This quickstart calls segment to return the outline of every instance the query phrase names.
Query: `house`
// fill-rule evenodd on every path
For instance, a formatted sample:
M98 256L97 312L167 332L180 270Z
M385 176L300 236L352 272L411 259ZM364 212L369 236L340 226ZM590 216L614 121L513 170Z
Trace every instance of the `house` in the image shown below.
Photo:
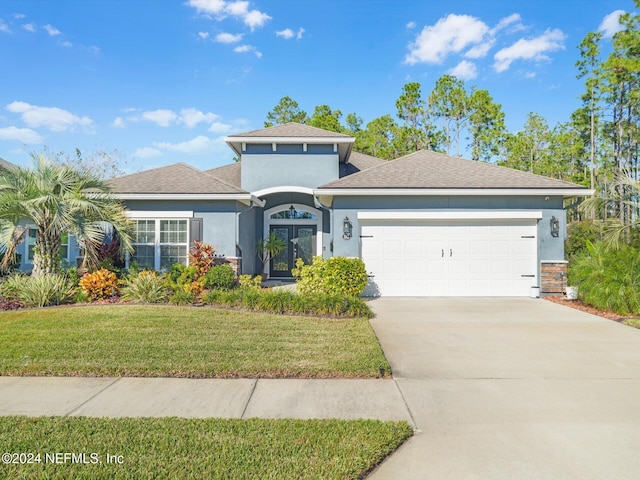
M367 294L398 296L529 296L532 286L541 286L543 292L561 292L564 272L565 199L592 195L590 190L572 183L424 150L388 162L353 151L354 137L294 123L226 136L226 142L241 161L204 172L181 163L116 178L113 182L114 191L126 204L135 223L135 252L130 260L151 268L165 268L176 262L186 262L190 243L196 239L209 243L240 273L259 274L261 266L255 254L255 241L273 232L285 240L288 249L270 261L266 271L270 278L290 278L296 257L310 262L314 255L361 257L370 275Z

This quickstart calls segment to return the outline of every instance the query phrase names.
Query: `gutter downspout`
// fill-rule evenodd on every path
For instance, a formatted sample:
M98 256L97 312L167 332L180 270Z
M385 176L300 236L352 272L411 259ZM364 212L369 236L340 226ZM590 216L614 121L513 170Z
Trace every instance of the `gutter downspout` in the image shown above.
M236 211L235 224L235 235L236 255L238 252L241 259L243 258L242 249L239 243L239 233L240 235L239 221L240 215L248 211L257 206L258 207L262 208L266 205L266 200L261 200L253 195L251 195L250 201L249 205L240 211ZM241 274L242 270L242 265L240 265L240 272L237 274Z

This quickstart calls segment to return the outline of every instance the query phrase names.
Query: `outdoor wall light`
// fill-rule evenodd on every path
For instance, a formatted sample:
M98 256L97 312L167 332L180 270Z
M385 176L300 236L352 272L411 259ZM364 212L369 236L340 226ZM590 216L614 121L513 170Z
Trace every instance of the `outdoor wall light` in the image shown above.
M560 223L558 219L554 216L553 215L550 221L550 228L551 236L554 237L559 237L560 225Z
M352 225L348 217L345 217L343 221L343 239L347 240L351 238L352 236Z
M293 204L289 207L289 217L290 219L294 219L296 216L296 209Z

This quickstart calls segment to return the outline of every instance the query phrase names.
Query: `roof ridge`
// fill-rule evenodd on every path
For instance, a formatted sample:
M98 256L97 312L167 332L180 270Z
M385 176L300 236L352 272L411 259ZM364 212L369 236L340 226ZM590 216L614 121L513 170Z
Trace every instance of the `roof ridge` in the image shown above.
M231 187L243 193L249 193L241 188L234 185L230 183L216 177L208 171L200 171L201 173L214 180L226 186ZM231 165L233 164L228 164ZM217 167L220 168L222 167Z

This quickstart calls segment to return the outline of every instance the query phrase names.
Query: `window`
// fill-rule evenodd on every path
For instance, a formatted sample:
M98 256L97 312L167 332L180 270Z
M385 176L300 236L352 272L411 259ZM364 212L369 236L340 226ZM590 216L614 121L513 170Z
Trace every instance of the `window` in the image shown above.
M297 219L312 220L316 220L316 215L306 211L293 209L288 209L275 213L270 216L271 219Z
M34 250L36 242L37 228L29 228L26 241L27 249L27 261L32 263L34 258Z
M136 262L141 268L158 269L167 269L175 263L187 264L188 239L188 220L184 219L169 220L136 220L133 241L135 252L130 258L130 262Z
M26 240L27 250L27 262L32 264L34 257L34 250L36 242L37 232L37 228L33 227L29 228ZM68 260L69 248L69 239L70 235L68 233L64 233L61 237L60 260Z

